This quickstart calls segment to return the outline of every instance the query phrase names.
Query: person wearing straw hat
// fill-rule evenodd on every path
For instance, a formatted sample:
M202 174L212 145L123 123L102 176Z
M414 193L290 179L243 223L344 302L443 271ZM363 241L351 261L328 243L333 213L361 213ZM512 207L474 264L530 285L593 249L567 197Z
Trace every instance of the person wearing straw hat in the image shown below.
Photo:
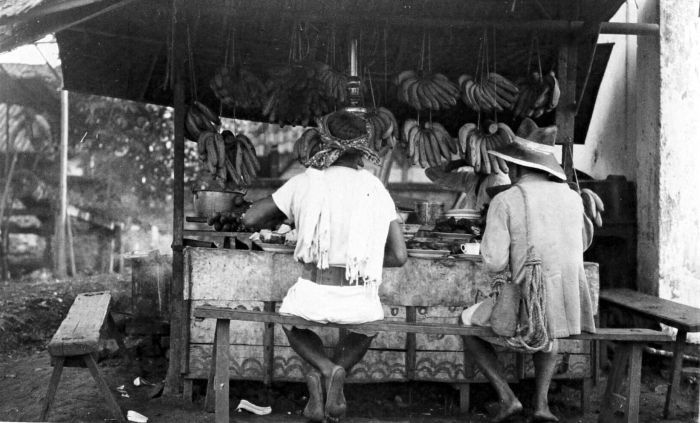
M378 155L369 145L374 128L360 115L340 110L318 120L322 148L306 162L307 170L289 180L271 196L254 203L245 214L243 221L246 227L257 227L265 221L287 219L294 221L298 234L294 257L304 264L301 276L288 291L278 311L282 314L295 315L314 322L357 324L383 319L383 310L378 293L383 267L400 267L407 261L406 247L393 200L379 179L363 168L363 160L378 162ZM359 331L341 337L332 356L327 356L322 340L314 331L301 327L284 327L290 347L312 366L306 377L310 397L303 414L312 421L336 420L344 414L346 407L343 389L345 375L364 356L376 334Z
M554 137L536 142L517 135L514 142L487 152L508 161L509 175L514 183L512 187L496 195L490 203L481 249L485 269L493 275L499 295L509 292L517 293L511 306L513 335L494 338L463 337L465 350L469 351L498 393L501 408L492 421L500 422L522 411L522 405L510 388L497 361L491 342L523 352L532 352L535 368L534 421L559 421L549 408L547 394L555 368L557 339L595 330L593 304L583 265L583 251L589 244L583 225L583 207L581 197L567 185L564 171L553 154ZM465 311L463 318L465 324L491 325L497 334L504 326L499 321L509 313L499 309L499 300L505 301L505 297L495 301L485 320L483 312ZM511 278L502 277L509 270Z

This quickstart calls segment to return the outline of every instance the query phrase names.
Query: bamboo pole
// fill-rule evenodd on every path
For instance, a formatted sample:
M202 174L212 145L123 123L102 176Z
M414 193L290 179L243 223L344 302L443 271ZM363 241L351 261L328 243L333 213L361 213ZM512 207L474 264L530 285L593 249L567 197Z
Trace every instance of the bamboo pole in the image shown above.
M67 158L69 127L69 99L67 90L61 90L61 133L59 159L59 207L55 225L56 232L55 237L56 260L55 267L55 273L58 278L65 278L67 273L66 264L66 227L67 205Z

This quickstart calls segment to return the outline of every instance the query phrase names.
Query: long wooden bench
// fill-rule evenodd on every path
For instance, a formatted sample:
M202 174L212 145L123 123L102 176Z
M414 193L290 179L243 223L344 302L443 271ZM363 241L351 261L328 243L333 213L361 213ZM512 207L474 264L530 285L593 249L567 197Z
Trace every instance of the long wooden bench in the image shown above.
M46 397L42 406L40 420L45 421L54 398L59 384L63 367L87 367L103 396L114 418L120 422L127 423L123 413L98 367L96 361L96 355L99 349L99 341L103 327L117 342L121 351L126 352L121 336L116 330L109 311L112 295L108 292L79 293L65 318L49 343L48 348L54 368L51 377Z
M628 289L608 289L600 292L600 300L604 303L616 306L625 310L678 329L674 345L673 362L670 382L667 392L664 410L664 418L670 418L672 413L675 409L673 397L675 392L679 389L683 357L687 334L689 332L700 332L700 308L693 307Z
M215 411L215 422L220 423L229 423L229 362L231 358L229 350L230 320L301 326L306 327L330 327L349 330L358 329L373 331L394 331L399 332L467 336L495 336L489 328L464 326L456 324L396 321L386 320L356 325L320 324L292 316L284 316L272 311L249 311L203 305L195 308L193 312L194 317L200 319L216 319L214 340L205 406L208 411ZM586 333L568 338L580 340L602 340L622 343L613 363L613 371L606 387L605 395L602 399L600 421L606 422L615 420L612 401L622 384L627 366L629 380L625 394L626 399L624 413L627 422L638 423L641 374L642 349L647 342L668 342L671 338L662 332L648 329L613 329L603 328L594 334Z

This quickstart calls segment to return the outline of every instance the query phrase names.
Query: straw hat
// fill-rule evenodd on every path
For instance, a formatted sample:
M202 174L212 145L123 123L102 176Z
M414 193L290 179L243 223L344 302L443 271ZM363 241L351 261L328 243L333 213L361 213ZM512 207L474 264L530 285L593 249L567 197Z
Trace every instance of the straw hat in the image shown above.
M488 153L501 158L506 161L530 168L542 170L563 181L567 180L566 176L563 169L558 162L554 154L555 145L556 128L540 128L529 126L530 130L521 131L523 125L521 125L513 143L509 143L494 150L488 150ZM549 132L552 136L542 136L542 132Z

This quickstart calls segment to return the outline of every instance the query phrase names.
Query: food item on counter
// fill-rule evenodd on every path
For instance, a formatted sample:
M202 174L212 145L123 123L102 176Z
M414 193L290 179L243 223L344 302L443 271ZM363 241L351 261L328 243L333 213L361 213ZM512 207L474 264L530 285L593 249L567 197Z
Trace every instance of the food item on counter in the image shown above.
M487 121L480 128L475 124L471 123L467 123L460 128L458 135L458 149L463 158L472 166L477 173L489 174L492 173L508 173L509 169L506 162L502 159L488 154L487 151L495 149L499 147L513 142L516 136L507 124L503 123L498 123Z
M455 106L460 93L456 84L448 79L445 75L438 73L427 76L419 74L412 70L407 70L398 74L394 82L398 88L397 95L398 99L412 106L417 110L444 110Z
M379 107L368 112L364 117L374 126L374 139L370 141L373 148L378 152L380 156L384 155L387 151L395 146L399 136L399 128L398 123L392 112L384 107Z
M583 202L584 212L584 217L594 224L598 227L602 227L603 223L601 214L604 210L604 204L598 195L590 189L582 188L580 193ZM591 233L592 231L592 225L591 227Z
M543 76L538 72L531 73L526 79L519 81L518 85L520 90L513 112L516 117L528 117L537 118L557 107L560 96L560 90L558 82L553 71Z
M218 99L224 104L230 107L238 107L246 109L258 109L262 108L262 99L265 99L266 91L265 84L254 73L242 66L238 66L233 68L225 67L219 68L210 82L210 87Z
M241 207L241 210L229 212L217 212L209 216L206 223L217 231L232 232L246 232L246 229L241 220L241 214L251 205L247 202L245 207Z
M185 129L184 134L186 138L192 141L197 142L202 132L210 131L211 132L216 132L221 124L220 118L210 109L205 105L195 100L194 103L188 107L185 117Z
M445 219L441 219L436 222L434 232L453 233L472 234L477 235L481 235L481 228L484 224L483 219L476 220L466 219L465 218L457 219L452 217Z
M436 122L426 122L422 125L417 121L413 119L408 119L404 123L402 134L408 146L408 155L413 164L418 164L422 167L429 167L439 166L442 162L451 160L453 154L459 153L457 142L447 131L442 125Z
M489 73L483 78L477 81L471 75L463 74L458 79L460 97L465 104L473 110L477 112L485 112L510 110L514 107L519 93L519 88L506 78L496 73Z

